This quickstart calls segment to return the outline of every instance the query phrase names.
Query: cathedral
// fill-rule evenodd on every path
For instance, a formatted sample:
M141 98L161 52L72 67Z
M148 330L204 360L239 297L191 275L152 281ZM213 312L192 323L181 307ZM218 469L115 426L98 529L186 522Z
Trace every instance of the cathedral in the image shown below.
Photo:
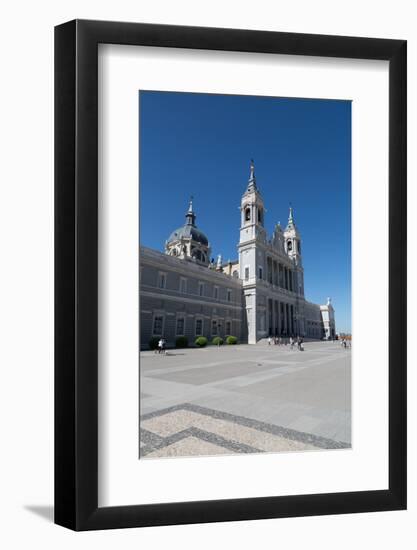
M216 261L212 260L209 239L196 225L196 216L191 199L185 218L185 224L172 232L165 244L165 251L161 252L140 246L140 333L141 349L147 349L152 338L164 337L168 346L173 346L179 336L187 337L190 346L198 336L205 336L210 340L216 336L235 335L241 343L255 344L260 340L270 336L295 337L299 336L309 339L331 339L335 337L335 323L334 310L329 297L325 305L314 304L306 300L304 294L304 271L302 261L301 235L296 225L293 210L290 206L287 226L283 229L279 223L275 226L272 236L268 236L264 226L265 208L261 193L257 185L253 160L251 161L249 179L241 200L241 218L237 260L224 262L219 254Z

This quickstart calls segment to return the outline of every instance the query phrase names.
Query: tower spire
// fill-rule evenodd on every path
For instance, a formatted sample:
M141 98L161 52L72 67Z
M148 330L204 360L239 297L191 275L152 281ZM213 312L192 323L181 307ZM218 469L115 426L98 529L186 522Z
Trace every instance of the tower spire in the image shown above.
M255 160L251 159L250 164L250 174L248 182L248 191L255 190L257 189L256 183L255 170L254 161Z
M190 198L188 210L186 214L187 225L191 225L194 226L196 217L194 212L193 209L193 197L191 194Z
M295 225L293 213L293 209L291 204L290 202L289 211L288 226L293 226Z

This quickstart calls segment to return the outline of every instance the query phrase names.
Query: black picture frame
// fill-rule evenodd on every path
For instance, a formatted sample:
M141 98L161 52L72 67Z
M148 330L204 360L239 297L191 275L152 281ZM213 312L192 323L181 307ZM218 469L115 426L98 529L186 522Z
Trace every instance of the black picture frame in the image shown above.
M406 41L212 28L205 28L97 21L74 20L55 27L55 523L76 530L86 530L272 518L406 509ZM112 507L98 507L98 313L98 44L118 44L345 58L388 60L389 67L389 488L384 490L237 499Z

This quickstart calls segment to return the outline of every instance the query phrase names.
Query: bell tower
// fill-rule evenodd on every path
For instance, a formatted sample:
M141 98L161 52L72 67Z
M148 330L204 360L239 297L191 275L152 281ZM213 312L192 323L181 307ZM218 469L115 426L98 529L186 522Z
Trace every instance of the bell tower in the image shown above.
M301 236L295 223L293 209L290 205L288 222L287 226L283 234L285 251L294 264L296 280L295 281L295 290L298 295L304 297L304 270L302 264L301 241Z
M241 210L240 244L260 238L265 240L266 234L264 227L264 215L265 211L262 197L256 183L254 161L251 159L250 168L250 173L247 188L242 197L240 210Z
M254 161L250 161L250 174L246 189L242 196L240 208L241 214L240 236L238 245L239 257L239 267L240 275L243 285L246 309L248 340L249 344L257 341L260 314L257 310L258 301L257 292L257 281L265 277L264 250L267 242L264 224L264 217L265 211L263 199L256 183Z
M301 243L301 239L300 234L294 220L293 208L290 206L289 210L289 214L288 223L284 233L285 250L287 254L294 262L298 266L302 266Z

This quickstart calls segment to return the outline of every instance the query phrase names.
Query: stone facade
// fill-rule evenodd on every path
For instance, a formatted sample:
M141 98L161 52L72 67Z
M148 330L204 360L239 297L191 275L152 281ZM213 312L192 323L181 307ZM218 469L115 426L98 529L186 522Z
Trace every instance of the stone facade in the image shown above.
M238 248L239 256L238 260L223 263L220 254L215 261L210 259L211 248L208 239L195 225L196 218L191 200L186 216L186 224L173 232L165 244L165 254L145 247L140 247L140 329L141 349L147 349L151 338L163 336L169 345L173 345L177 337L185 335L191 345L199 334L211 340L215 336L235 335L241 342L254 344L261 339L270 336L299 336L317 339L325 338L330 339L335 336L335 320L334 311L329 298L326 305L318 305L307 301L304 296L304 270L302 264L301 237L295 222L292 207L285 230L277 223L270 239L264 227L264 204L256 180L252 162L247 188L241 199L241 224Z
M195 262L177 258L142 246L140 252L140 314L141 346L144 350L152 337L163 336L171 346L179 336L186 336L191 344L197 336L205 336L210 340L215 336L235 335L241 342L247 340L243 301L242 284L239 279L231 277L220 271L211 270Z

